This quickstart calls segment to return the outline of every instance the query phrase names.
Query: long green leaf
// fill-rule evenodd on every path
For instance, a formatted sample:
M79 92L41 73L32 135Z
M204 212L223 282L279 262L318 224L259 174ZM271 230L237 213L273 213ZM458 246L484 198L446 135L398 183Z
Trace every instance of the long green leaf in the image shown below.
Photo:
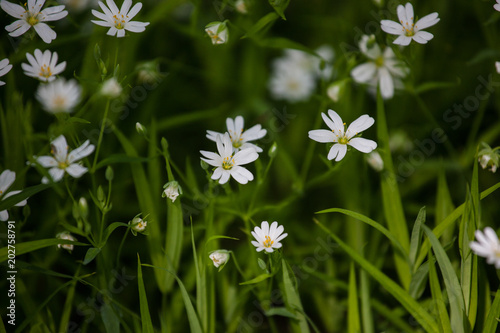
M146 264L142 264L142 266L151 267L155 269L162 270L170 274L174 275L177 282L178 282L188 317L190 328L190 333L203 333L199 319L197 314L194 308L189 295L184 285L180 279L172 272L162 267L158 267L153 265Z
M418 251L420 245L422 233L421 228L421 224L425 223L426 215L426 210L423 206L420 210L414 225L411 236L410 248L409 255L409 259L413 267L413 271L415 271L414 265L417 257Z
M247 32L242 38L252 37L279 18L278 14L274 12L271 12L264 16L256 22L253 26L249 28Z
M465 204L463 204L458 207L450 214L438 225L433 229L433 232L436 237L439 238L447 228L451 226L463 213ZM423 243L421 248L420 253L416 262L417 267L424 261L430 246L429 240L426 239ZM500 182L481 192L480 197L481 200L485 198L495 191L500 187Z
M381 182L382 200L384 212L388 228L394 235L401 245L407 254L409 250L410 244L408 231L398 186L395 175L392 158L389 145L389 137L383 99L379 91L377 94L377 130L379 150L384 163L385 172L381 176ZM405 257L395 252L395 258L396 269L402 285L408 290L410 285L411 277L410 267Z
M500 289L498 289L495 296L493 303L491 306L486 319L484 326L483 333L487 333L496 332L497 330L497 326L499 321L498 319L500 316Z
M60 244L71 244L79 246L88 246L89 244L67 240L65 240L54 238L49 239L45 239L20 243L16 244L15 248L15 252L16 256L34 251L43 248ZM7 260L8 256L8 247L0 248L0 262Z
M0 201L0 211L11 208L21 201L28 199L32 196L55 185L53 184L53 182L52 184L42 184L30 187L24 189L19 193L11 196Z
M352 263L350 268L349 281L348 304L348 327L347 331L350 333L357 333L361 332L360 321L358 298L357 290L358 288L356 282L356 277L354 263Z
M137 267L138 275L138 287L139 297L140 309L142 328L142 333L154 333L154 330L149 309L146 292L144 284L141 264L139 254L138 256L138 269Z
M387 229L379 223L359 213L344 209L338 208L332 208L324 210L315 213L318 214L336 212L344 214L352 217L373 227L379 231L389 239L394 246L397 251L402 255L406 256L406 252L401 245L394 235Z
M465 317L465 309L464 298L458 278L448 257L440 242L433 233L427 226L423 225L422 227L428 238L432 246L437 261L441 270L446 288L450 305L450 318L452 329L454 333L468 332L471 329L467 329L469 325Z
M298 328L301 333L306 333L310 332L308 324L305 316L304 315L304 310L298 293L290 278L290 274L288 270L286 261L283 258L282 263L283 276L284 292L286 301L288 306L295 311L297 317L298 323Z
M409 293L387 276L345 243L325 226L315 219L314 221L319 225L319 227L332 237L335 242L359 265L369 274L401 304L406 308L427 332L439 333L438 325L432 316L416 301L408 294Z
M443 333L452 333L450 321L443 296L441 291L441 287L439 282L435 265L431 252L429 255L429 261L427 261L431 263L429 266L429 277L433 303L437 310L438 314L438 318L440 322Z

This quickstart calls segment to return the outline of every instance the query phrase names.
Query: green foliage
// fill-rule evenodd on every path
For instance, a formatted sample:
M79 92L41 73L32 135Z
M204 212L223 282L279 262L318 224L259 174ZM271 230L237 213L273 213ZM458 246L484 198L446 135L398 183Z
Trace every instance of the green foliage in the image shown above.
M17 37L0 34L0 61L7 58L14 68L0 77L0 150L0 172L13 171L0 180L0 222L0 261L2 270L0 332L231 332L410 332L497 332L500 309L499 270L473 250L479 232L490 226L498 236L500 148L500 77L494 63L500 59L499 16L490 2L459 0L453 2L413 1L415 19L437 11L440 22L425 29L435 36L424 45L414 40L407 47L394 44L396 37L381 30L381 19L398 20L396 7L386 1L195 0L141 1L143 8L130 20L149 23L143 32L125 31L123 39L107 35L108 28L95 25L91 8L75 9L76 1L64 2L69 15L49 25L58 35L50 44L43 42L34 28ZM36 50L58 52L58 63L65 61L67 66L55 79L74 79L82 91L71 112L51 112L41 99L41 88L52 84L25 75L28 56ZM342 118L344 129L365 114L375 123L359 133L340 133L326 124L322 116L332 109ZM249 142L259 147L258 159L243 165L253 176L232 165L245 140L263 129L266 135ZM83 144L93 145L86 154L51 162L63 152L51 142L62 134L66 138L69 152L77 153ZM254 235L263 221L277 221L287 235L278 242L275 235ZM327 159L330 151L337 142L347 142L346 156L338 161ZM232 142L225 153L212 137L230 130ZM395 53L392 61L364 53L360 40L373 50L377 44L384 55ZM354 137L375 141L380 160L367 153L373 146L355 145ZM228 155L225 161L201 161L202 151ZM42 179L63 170L62 180L42 185ZM388 73L404 72L400 80L383 75L390 61L396 65ZM243 129L228 128L238 115L244 118ZM106 92L104 83L115 77L120 85ZM2 10L3 28L16 20ZM220 172L234 172L228 181L220 185ZM66 92L51 102L64 103L73 93ZM204 29L210 22L223 24L209 34ZM328 140L310 140L318 128ZM15 299L15 326L7 306ZM353 73L364 66L365 82ZM393 96L387 97L387 87L395 87ZM49 0L42 8L55 6Z

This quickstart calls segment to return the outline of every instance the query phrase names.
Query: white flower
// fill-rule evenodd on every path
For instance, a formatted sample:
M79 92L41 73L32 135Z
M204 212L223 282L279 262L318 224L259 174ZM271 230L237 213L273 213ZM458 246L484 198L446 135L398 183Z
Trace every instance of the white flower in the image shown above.
M236 10L237 11L242 14L247 14L248 12L248 8L245 0L236 0L234 6Z
M231 176L238 182L242 184L246 184L254 179L253 174L241 165L247 164L254 161L259 157L254 148L246 148L237 152L233 156L233 147L231 139L228 133L226 133L222 136L218 135L216 139L217 147L219 154L207 151L199 151L205 158L200 158L205 162L212 166L216 167L211 178L215 180L219 179L219 184L223 184L227 182Z
M100 92L103 96L110 98L114 98L119 97L122 91L122 87L115 77L106 80L102 85Z
M296 67L291 63L282 62L284 63L275 63L268 85L271 94L274 99L282 99L292 103L308 100L312 94L315 88L315 78L311 73L299 67Z
M56 235L56 238L64 240L76 241L78 240L69 233L71 232L65 231ZM57 244L58 248L62 248L70 252L74 249L74 245L72 244Z
M65 172L75 178L79 178L89 170L76 162L89 155L94 151L95 145L89 144L89 140L86 140L80 147L73 150L68 154L68 147L65 136L61 135L51 142L51 151L54 156L45 156L35 157L37 163L46 168L50 168L49 173L53 181L56 182L60 181L63 177ZM48 183L50 180L43 176L42 183Z
M162 197L166 197L170 199L173 203L180 194L182 194L182 190L177 181L172 181L167 183L163 186L164 190L162 194Z
M383 54L378 44L374 43L374 37L363 35L359 44L360 50L370 61L357 66L351 71L351 75L356 82L360 83L369 84L375 86L379 86L381 94L384 99L392 98L394 94L395 81L400 85L402 85L399 79L405 77L409 71L403 62L399 61L390 47L386 47Z
M5 58L0 61L0 77L1 77L8 73L12 68L13 67L12 64L9 64L9 59ZM5 85L5 82L1 81L0 82L0 86Z
M40 85L36 92L35 96L42 105L45 110L50 113L57 113L64 112L68 113L72 112L74 107L78 104L81 94L81 88L74 79L67 81L63 78L60 78L47 84Z
M376 151L371 151L373 152L369 153L366 159L368 163L374 170L378 172L382 171L384 167L384 163L382 159L380 154Z
M421 44L425 44L434 37L432 33L421 30L433 26L439 22L438 13L436 12L430 14L423 17L414 24L414 13L412 3L407 3L406 6L400 5L397 8L398 19L400 23L389 20L381 20L381 26L382 30L389 34L398 35L400 36L394 40L394 44L402 45L404 46L409 45L412 40Z
M36 78L42 81L49 82L55 80L55 76L63 72L66 67L66 61L59 64L57 64L58 57L57 52L52 53L51 51L47 50L43 52L37 48L34 52L34 56L26 52L26 56L30 64L22 63L21 66L25 75Z
M147 215L144 219L139 217L142 214L140 213L137 215L128 223L131 227L131 231L134 236L137 236L137 232L144 234L147 234L146 230L148 221L146 221Z
M495 62L495 67L498 74L500 74L500 62L496 61L498 62Z
M66 7L63 5L55 6L41 10L46 0L28 0L25 4L25 8L17 4L12 3L5 0L1 0L0 7L8 14L18 19L17 21L5 27L11 37L18 37L33 27L37 33L45 43L49 43L57 37L57 34L44 22L55 21L62 19L69 13L63 9Z
M139 12L142 7L142 3L138 3L131 8L132 0L124 0L121 9L118 8L113 0L106 0L107 8L102 1L97 2L104 13L92 9L93 15L102 20L103 21L92 20L91 22L98 25L111 28L107 31L107 35L121 37L125 37L125 30L138 33L145 31L145 27L150 24L147 22L129 21Z
M343 94L345 88L346 82L346 80L340 80L342 81L338 81L331 83L327 88L327 92L326 90L327 95L332 101L337 102L338 102Z
M490 227L486 227L483 232L476 230L475 235L476 241L472 241L469 245L476 255L487 258L487 264L494 264L497 269L500 269L500 242L494 230Z
M216 22L212 22L206 25L205 30L205 31L211 39L214 45L227 43L228 41L229 34L227 26L225 22L221 22L217 21Z
M248 148L253 148L259 153L263 151L262 149L254 144L249 142L263 138L266 135L267 131L262 128L260 124L255 125L244 132L244 118L241 116L237 116L234 120L228 117L226 120L227 129L232 143L234 153L235 152ZM219 133L214 131L207 130L207 134L206 136L209 140L216 141L218 135L223 136L223 133Z
M0 175L0 200L3 200L13 195L20 193L22 191L11 191L7 193L7 191L14 182L16 177L15 172L8 170L4 170ZM4 210L0 212L0 221L7 221L9 217L8 210ZM14 206L23 206L27 204L27 200L23 200Z
M218 268L218 267L222 265L222 266L225 265L228 260L230 255L229 254L227 250L217 250L215 251L214 251L209 254L209 258L213 261L214 266Z
M283 235L284 228L282 225L278 226L278 222L274 221L269 228L268 221L264 221L261 223L261 227L255 227L251 234L257 241L250 241L256 248L257 252L264 250L269 253L274 251L274 249L278 249L282 247L280 240L284 239L289 234L285 233Z
M347 144L364 153L369 153L377 147L377 143L374 141L354 136L374 125L374 119L366 114L361 116L357 119L344 131L345 124L337 113L332 110L328 110L328 116L322 112L323 119L331 131L322 129L309 131L309 138L315 141L323 143L335 143L331 148L327 157L330 160L340 161L346 154L347 150Z
M500 11L500 0L496 0L497 3L493 6L495 10Z

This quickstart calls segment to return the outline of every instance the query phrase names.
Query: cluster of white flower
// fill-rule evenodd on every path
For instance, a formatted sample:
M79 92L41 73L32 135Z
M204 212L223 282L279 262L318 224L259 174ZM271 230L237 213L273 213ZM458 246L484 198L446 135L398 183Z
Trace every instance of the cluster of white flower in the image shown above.
M242 184L246 184L254 179L253 174L247 169L241 166L255 161L258 157L258 153L263 151L261 148L250 142L263 138L267 132L261 125L256 125L245 131L244 128L244 120L242 116L237 116L234 120L230 118L226 118L227 132L222 133L211 131L207 131L207 138L216 142L218 153L206 151L199 151L203 156L201 159L208 164L216 168L211 178L215 180L219 180L219 184L225 184L231 176L238 182Z
M294 103L308 100L314 91L316 86L316 81L321 78L327 80L331 77L333 69L331 65L334 57L334 50L325 44L315 51L317 55L312 55L302 51L289 49L286 50L283 56L274 60L272 66L272 72L268 84L270 92L273 98L285 100L289 102ZM325 62L325 66L322 70L321 61Z

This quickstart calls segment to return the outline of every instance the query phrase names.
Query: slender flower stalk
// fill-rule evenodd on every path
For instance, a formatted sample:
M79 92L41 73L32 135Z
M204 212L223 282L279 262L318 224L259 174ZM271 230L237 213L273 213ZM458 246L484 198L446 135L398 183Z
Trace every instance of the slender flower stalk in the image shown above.
M0 7L8 14L18 19L17 21L5 27L11 37L17 37L25 33L32 27L45 43L49 43L57 37L57 33L44 22L58 21L68 15L64 5L50 7L43 10L41 10L46 0L29 0L25 3L25 7L9 2L5 0L1 0Z

